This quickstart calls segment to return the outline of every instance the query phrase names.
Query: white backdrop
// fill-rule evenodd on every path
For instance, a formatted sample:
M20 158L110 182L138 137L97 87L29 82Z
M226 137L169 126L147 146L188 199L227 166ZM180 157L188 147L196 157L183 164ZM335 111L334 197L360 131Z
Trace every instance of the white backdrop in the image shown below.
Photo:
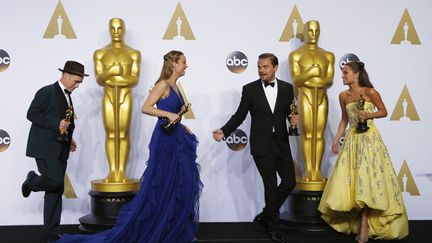
M28 171L37 169L34 159L24 156L30 123L26 118L27 109L36 91L41 87L57 80L64 62L70 59L82 62L90 75L73 95L74 105L78 117L75 138L79 148L69 159L67 173L77 198L64 198L62 223L78 224L78 218L90 212L89 190L91 180L105 177L108 169L104 148L105 141L101 113L102 87L97 85L94 76L92 56L95 50L109 44L108 20L114 17L121 17L126 23L126 43L142 53L140 82L134 89L134 108L130 134L132 143L128 165L128 176L139 178L144 170L148 154L147 146L156 119L141 114L140 109L149 89L158 77L162 64L162 56L170 50L177 49L185 52L189 67L180 82L196 118L182 121L199 137L198 157L204 189L201 199L200 220L204 222L231 221L250 221L263 205L263 187L250 153L249 145L237 152L232 150L224 143L217 143L212 140L211 131L223 125L236 110L243 85L258 78L256 66L257 56L264 52L273 52L279 57L280 65L277 77L289 81L288 54L300 45L295 41L279 41L295 6L304 22L314 19L321 23L320 47L335 53L336 65L345 53L355 53L364 62L374 85L381 94L390 115L376 122L388 147L396 172L400 177L409 219L432 219L430 207L432 196L432 169L429 162L431 152L427 149L431 136L431 107L427 98L431 89L430 66L432 35L430 28L432 3L426 0L406 1L383 0L347 1L340 0L322 1L318 0L300 1L238 1L220 0L216 1L168 0L163 1L113 0L62 0L63 12L58 8L59 0L32 1L17 0L1 3L3 24L0 41L0 171L1 198L0 205L0 225L42 224L43 193L33 193L26 199L22 197L20 187ZM322 168L325 175L329 175L336 158L329 150L341 116L337 96L345 88L342 84L340 70L336 66L334 84L328 91L329 107L326 147ZM194 40L177 40L163 39L172 18L177 16L175 10L179 3L187 19L183 19L183 31L192 30L186 37ZM243 73L232 73L226 66L226 56L235 51L242 51L246 56L249 64ZM47 36L53 13L60 13L63 18L63 30L66 38ZM399 44L404 22L408 22L408 44ZM297 138L290 138L295 159L300 162ZM391 114L403 113L402 98L407 98L406 116L393 118ZM249 136L250 121L249 116L240 127Z

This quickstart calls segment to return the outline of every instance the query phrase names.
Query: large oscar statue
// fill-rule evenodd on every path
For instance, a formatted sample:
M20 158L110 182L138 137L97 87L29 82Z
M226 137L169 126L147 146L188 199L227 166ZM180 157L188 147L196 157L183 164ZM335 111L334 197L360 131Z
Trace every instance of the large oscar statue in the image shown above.
M139 180L126 177L126 167L130 148L129 129L131 121L133 99L132 88L138 84L141 58L140 52L124 44L125 24L123 20L119 18L114 18L109 21L109 31L111 35L111 43L105 47L94 52L94 56L95 74L97 83L104 88L104 95L102 101L102 108L103 122L105 129L105 146L109 169L108 175L104 179L92 180L91 203L92 215L88 215L80 219L81 224L80 228L86 231L95 231L111 227L114 223L118 213L119 208L125 203L131 200L135 194L139 189Z
M303 32L305 43L299 48L290 53L289 60L292 81L297 90L301 132L300 136L301 150L304 168L304 172L301 178L297 182L297 186L289 198L289 220L293 221L300 225L299 223L312 223L313 227L301 226L301 230L314 230L321 231L320 226L313 224L322 222L319 216L317 209L322 192L325 186L325 179L320 172L320 168L324 150L325 144L324 138L328 112L328 100L326 92L333 82L334 70L334 54L319 47L318 42L320 34L320 26L318 21L310 21L305 23Z

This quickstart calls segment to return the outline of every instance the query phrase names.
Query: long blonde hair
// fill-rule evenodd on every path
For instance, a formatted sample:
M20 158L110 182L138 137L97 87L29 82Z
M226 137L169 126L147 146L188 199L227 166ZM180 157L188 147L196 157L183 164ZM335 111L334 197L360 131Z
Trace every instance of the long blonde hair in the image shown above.
M173 63L178 63L179 60L182 55L185 55L180 51L172 50L163 56L163 59L164 61L160 76L158 79L155 84L162 80L166 80L170 78L173 72Z

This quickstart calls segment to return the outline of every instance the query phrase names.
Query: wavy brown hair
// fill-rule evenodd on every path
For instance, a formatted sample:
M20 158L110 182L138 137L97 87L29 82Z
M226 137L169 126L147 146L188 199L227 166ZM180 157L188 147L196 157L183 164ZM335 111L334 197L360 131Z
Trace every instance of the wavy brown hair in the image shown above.
M166 80L170 78L173 72L173 63L178 63L180 57L184 55L181 51L172 50L163 56L163 61L164 59L163 65L160 76L156 82L157 83L162 80Z

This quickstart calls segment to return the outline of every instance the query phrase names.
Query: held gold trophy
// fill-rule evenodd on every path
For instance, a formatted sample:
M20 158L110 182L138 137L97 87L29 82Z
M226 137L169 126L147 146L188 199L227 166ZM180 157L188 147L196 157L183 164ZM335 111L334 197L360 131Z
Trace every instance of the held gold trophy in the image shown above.
M334 54L319 47L318 42L320 31L320 26L318 21L308 21L304 26L303 32L305 43L299 48L290 53L289 60L292 80L294 85L297 89L298 97L299 122L301 127L300 144L304 168L304 172L301 178L297 183L296 189L312 191L322 191L325 186L325 179L322 175L320 169L325 146L325 130L327 122L328 108L328 103L327 90L333 84L334 70Z
M320 217L318 210L317 210L326 181L325 177L321 173L320 169L325 146L325 130L327 122L328 108L328 104L327 89L331 87L333 83L334 71L334 54L319 47L318 43L320 32L320 26L318 21L311 20L305 23L303 31L304 41L303 45L290 53L289 58L290 72L294 87L297 89L297 94L300 131L300 146L302 158L298 161L304 170L300 178L297 178L297 185L288 198L288 211L281 214L281 222L288 228L293 231L312 233L328 232L330 228Z
M360 133L366 132L369 128L367 125L367 121L365 120L359 119L356 129L357 132ZM362 94L361 94L357 104L357 107L359 111L364 111L365 99L364 99Z
M68 143L70 140L68 136L68 134L67 130L63 132L63 133L59 131L58 132L56 136L56 139L59 141L64 143ZM73 115L73 107L71 106L69 106L66 111L65 120L65 121L70 122L70 120Z
M179 118L177 120L173 121L169 121L165 124L163 124L161 125L163 129L167 132L171 132L172 129L174 125L180 121L183 115L189 111L189 107L192 105L189 103L183 106L178 114Z
M125 28L125 24L123 20L119 18L114 18L109 21L109 30L111 37L111 43L101 49L95 51L93 57L96 81L104 90L104 94L102 100L102 115L105 132L105 149L109 168L108 175L102 179L92 180L92 189L89 193L91 197L91 214L80 218L80 229L89 232L93 232L110 228L114 225L120 208L134 197L140 186L138 179L128 178L126 174L126 167L129 154L130 144L129 130L131 122L133 99L132 88L138 84L139 79L141 56L140 52L130 47L124 43Z
M292 115L298 115L298 112L296 98L294 98L290 106L291 113L289 114ZM289 136L299 136L298 129L297 125L290 125L288 133Z

